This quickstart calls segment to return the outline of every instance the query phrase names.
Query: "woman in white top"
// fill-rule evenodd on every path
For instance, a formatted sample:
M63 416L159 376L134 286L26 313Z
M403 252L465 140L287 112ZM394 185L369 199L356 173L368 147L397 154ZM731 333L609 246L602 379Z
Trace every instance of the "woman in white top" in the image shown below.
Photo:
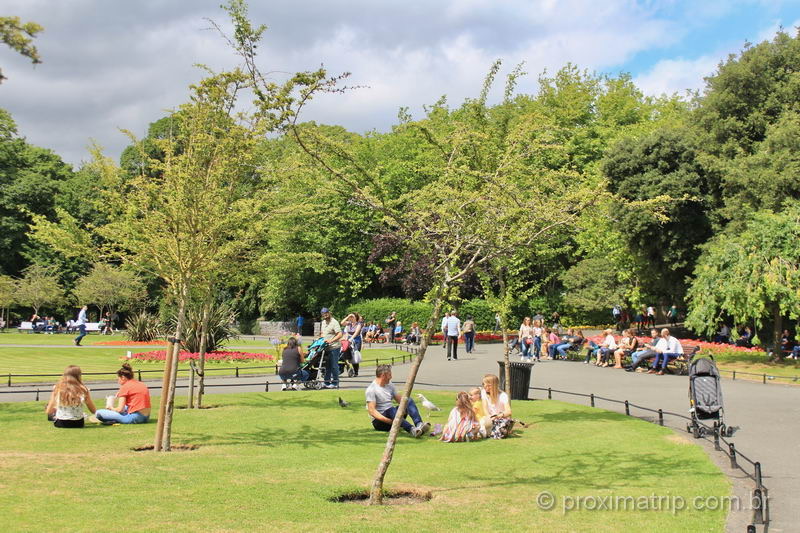
M533 339L533 346L534 348L533 355L538 362L540 359L542 346L544 334L544 329L540 320L534 320L532 329Z
M82 383L80 366L70 365L65 370L60 380L54 387L46 408L48 419L53 421L55 427L66 428L84 428L84 420L83 403L93 415L97 410L91 398L89 389Z
M600 366L607 367L609 363L609 355L617 349L617 344L611 329L606 329L604 332L605 337L598 351L598 356L595 365Z
M530 359L530 352L533 341L533 328L531 325L531 317L525 317L519 329L518 339L521 350L521 360L525 361Z
M509 399L507 394L499 389L499 379L496 375L486 374L482 381L483 386L481 390L481 396L483 411L487 415L480 421L487 434L496 439L504 438L510 434L513 424L511 418L512 414Z

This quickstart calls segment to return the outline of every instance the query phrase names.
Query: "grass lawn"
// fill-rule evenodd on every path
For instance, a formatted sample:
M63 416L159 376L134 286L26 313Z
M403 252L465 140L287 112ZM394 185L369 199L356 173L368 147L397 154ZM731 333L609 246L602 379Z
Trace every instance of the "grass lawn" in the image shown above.
M765 356L757 353L735 353L729 352L725 353L721 353L715 356L719 369L737 372L737 379L748 379L761 381L761 375L766 374L769 376L782 376L796 378L800 379L800 360L785 359L779 362L771 362L767 361ZM744 372L758 374L758 376L750 376L738 374ZM729 379L732 375L728 372L724 372L722 376ZM792 383L790 380L780 379L779 383Z
M12 374L12 384L40 382L45 383L55 382L67 365L74 364L79 365L84 373L101 372L109 375L96 376L86 375L85 380L113 380L127 351L135 352L162 349L164 347L134 347L83 348L53 346L44 348L30 347L5 347L0 344L0 384L6 385L8 372ZM374 366L376 358L389 363L394 356L399 363L402 352L389 348L378 348L363 350L364 361L362 365L367 367ZM149 363L130 360L134 370L148 370L142 373L142 379L160 379L162 375L163 363ZM274 366L264 369L270 363L263 361L250 363L238 363L240 375L274 373ZM209 377L234 376L236 363L208 363L207 370ZM53 374L53 377L15 377L16 374ZM274 348L267 349L252 349L253 352L275 354ZM179 365L179 368L189 369L188 363ZM188 372L181 372L179 376L188 377Z
M729 496L730 483L699 447L668 429L615 413L552 401L514 402L516 417L535 425L506 440L451 444L401 435L385 488L431 491L432 499L422 504L375 507L330 502L329 497L368 486L384 448L385 433L371 431L361 391L210 395L207 401L219 407L200 411L177 410L172 442L201 445L196 451L161 454L131 451L132 447L151 444L156 425L100 427L92 424L81 430L56 429L43 418L43 403L0 403L0 463L0 508L4 509L4 529L11 531L55 530L109 531L127 527L142 531L255 531L450 531L465 527L473 530L625 532L722 532L726 512L688 509L674 513L670 510L562 510L562 498L644 497L679 496L690 502L694 497ZM554 510L539 510L536 501L541 490L553 493L556 503ZM452 405L454 393L425 393L440 406ZM336 399L339 394L353 404L341 410ZM431 422L445 422L448 409L433 416Z

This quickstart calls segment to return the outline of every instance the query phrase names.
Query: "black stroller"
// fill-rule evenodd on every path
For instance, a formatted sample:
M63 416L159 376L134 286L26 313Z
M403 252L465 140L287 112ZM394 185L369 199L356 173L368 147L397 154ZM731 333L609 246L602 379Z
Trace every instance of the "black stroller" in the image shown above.
M731 437L734 429L725 424L722 392L720 375L712 356L708 355L691 361L688 372L689 378L689 394L691 421L687 426L687 431L693 434L694 438L699 438L707 432L704 426L699 422L712 420L714 433L719 432L720 436Z

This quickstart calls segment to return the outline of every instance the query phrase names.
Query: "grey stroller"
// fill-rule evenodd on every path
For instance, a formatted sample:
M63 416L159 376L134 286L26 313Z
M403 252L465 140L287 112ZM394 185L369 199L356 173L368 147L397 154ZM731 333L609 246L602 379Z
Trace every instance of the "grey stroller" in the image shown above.
M719 435L728 437L733 435L733 429L725 424L724 417L723 397L721 387L721 378L712 355L708 355L693 360L690 364L688 373L689 377L689 394L691 421L687 426L687 431L693 434L694 438L699 438L707 432L701 421L713 421L713 433L719 432Z

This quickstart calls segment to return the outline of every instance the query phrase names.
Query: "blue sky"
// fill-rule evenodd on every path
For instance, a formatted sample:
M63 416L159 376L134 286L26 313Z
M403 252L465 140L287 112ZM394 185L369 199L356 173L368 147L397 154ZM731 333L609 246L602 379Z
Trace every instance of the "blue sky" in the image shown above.
M750 42L771 38L781 24L794 36L794 26L800 23L800 0L402 0L251 0L251 19L269 25L262 48L264 70L282 73L314 69L323 63L331 73L352 72L350 83L366 87L350 94L324 97L308 108L305 118L341 125L358 132L390 129L402 105L419 117L424 107L445 94L454 105L478 93L483 78L494 60L502 58L507 69L522 61L529 75L518 86L523 93L537 91L537 75L545 69L552 73L569 61L593 72L629 72L644 93L654 95L703 89L703 78L713 73L718 63ZM94 139L115 159L129 142L121 128L143 136L148 125L188 98L188 86L202 76L194 65L201 62L219 70L236 64L236 59L205 19L211 18L228 28L218 0L139 0L132 2L97 0L0 0L0 13L40 22L46 31L35 40L45 62L35 68L5 47L0 47L0 63L8 80L0 86L0 106L12 112L21 133L33 144L53 149L69 162L77 165L88 157L87 146Z

